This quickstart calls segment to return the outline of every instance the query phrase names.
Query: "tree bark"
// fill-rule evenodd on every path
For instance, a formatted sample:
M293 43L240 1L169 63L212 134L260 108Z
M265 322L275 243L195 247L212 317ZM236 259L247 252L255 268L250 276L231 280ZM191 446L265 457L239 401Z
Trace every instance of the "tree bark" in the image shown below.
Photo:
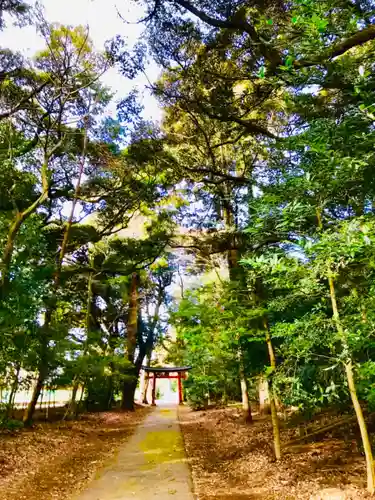
M122 395L121 408L130 411L134 411L134 404L135 392L137 385L137 381L138 377L134 374L127 376L128 379L123 381Z
M138 274L134 272L131 279L131 284L129 304L129 310L127 326L127 351L126 355L127 359L132 366L132 369L127 369L125 379L123 383L121 409L134 410L134 397L138 379L140 367L136 367L134 358L137 344L139 304L139 295L138 291L139 279Z

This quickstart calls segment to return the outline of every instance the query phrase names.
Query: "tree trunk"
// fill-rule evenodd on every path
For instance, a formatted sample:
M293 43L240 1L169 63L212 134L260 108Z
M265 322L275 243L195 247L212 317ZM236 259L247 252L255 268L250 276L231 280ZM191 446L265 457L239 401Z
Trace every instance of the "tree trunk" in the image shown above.
M44 383L48 375L48 354L48 330L51 320L51 311L47 310L45 314L45 319L44 324L42 328L42 334L40 350L39 370L38 377L36 384L33 391L32 397L28 405L25 410L23 420L25 426L31 425L37 402L44 385Z
M148 399L148 392L150 380L150 376L146 376L143 390L141 402L148 405L149 404Z
M5 287L8 283L9 270L14 249L14 246L17 235L22 224L22 215L18 212L10 228L8 233L7 242L2 255L1 262L1 288Z
M110 410L112 409L114 398L114 377L112 373L108 378L108 382L107 399L107 409ZM113 371L113 366L111 366L111 370Z
M144 379L144 383L141 392L141 402L144 404L149 404L148 402L147 395L149 387L150 380L150 376L149 373L143 372L145 376ZM152 354L152 349L147 356L147 362L144 364L149 367L151 362Z
M129 362L133 365L131 369L126 370L126 375L123 383L121 409L134 410L134 397L138 379L140 368L138 369L135 365L134 358L137 345L139 301L138 292L138 284L139 280L138 275L135 271L132 275L131 284L129 304L129 312L127 326L127 351L126 355Z
M248 389L248 385L244 370L243 355L240 349L238 354L239 360L239 374L241 390L242 404L243 411L245 420L248 423L253 423L253 421L250 402L249 401Z
M132 274L130 295L129 304L129 313L127 327L127 354L128 360L132 363L134 363L134 356L137 344L138 322L138 276L137 272Z
M79 407L80 408L82 407L82 403L85 390L87 384L87 380L84 380L83 385L82 383L80 398L78 403L76 406L76 410L75 417L79 417L78 416Z
M350 360L349 362L345 364L345 370L350 394L360 430L364 450L366 459L367 473L367 489L372 495L375 491L375 477L373 457L371 445L366 424L361 406L359 402L355 384L352 363Z
M129 379L123 382L121 408L130 411L134 411L134 404L135 392L137 385L137 378L134 374L134 376L129 376Z
M270 402L271 416L273 432L274 444L274 451L276 460L279 460L281 457L281 450L280 433L279 422L276 405L272 387L272 383L270 383L269 386L270 398Z
M258 391L259 393L259 410L261 414L263 414L268 413L269 407L269 392L268 383L266 379L264 378L260 378L259 381Z
M42 390L44 383L46 377L44 371L40 370L36 384L34 388L32 396L30 401L24 413L23 422L25 426L31 426L33 416L36 408L37 402Z
M245 420L248 423L253 423L251 408L249 401L248 392L248 386L247 381L244 375L240 374L241 393L242 399L242 406L244 414Z
M139 398L140 402L145 403L143 404L148 404L147 399L148 379L148 375L143 369L140 376L140 396ZM146 401L146 402L143 401L147 400Z
M352 360L349 356L349 351L346 336L341 321L338 309L334 282L329 269L329 275L328 279L330 291L330 295L334 321L342 344L343 350L347 352L348 358L344 365L347 380L352 403L356 414L358 425L359 426L366 460L367 474L367 488L370 494L375 493L375 475L372 450L367 428L362 409L358 399L355 383L352 362Z
M273 431L274 447L274 451L276 460L280 460L281 456L280 427L275 400L272 384L272 379L269 382L269 400L270 404L272 425ZM266 342L269 354L270 366L273 373L276 369L276 360L270 334L268 322L266 317L263 318L263 324L265 331Z
M79 381L77 377L76 377L73 382L72 394L65 413L63 418L64 420L70 416L71 415L75 415L76 413L76 398L79 386Z
M6 410L5 419L8 420L12 415L14 404L14 400L18 389L19 381L20 365L18 365L16 369L16 373L12 384L11 390L8 401Z

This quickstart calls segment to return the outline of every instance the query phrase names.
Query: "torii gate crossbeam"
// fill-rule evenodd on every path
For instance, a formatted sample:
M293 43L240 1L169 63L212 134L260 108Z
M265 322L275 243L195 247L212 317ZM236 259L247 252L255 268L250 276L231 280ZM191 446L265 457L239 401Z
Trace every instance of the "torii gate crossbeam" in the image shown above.
M152 405L155 406L156 394L156 378L178 379L178 388L179 404L183 404L183 389L182 380L186 378L186 374L191 368L190 366L184 367L156 367L142 366L142 368L146 373L146 378L148 381L152 373L153 386L152 384Z

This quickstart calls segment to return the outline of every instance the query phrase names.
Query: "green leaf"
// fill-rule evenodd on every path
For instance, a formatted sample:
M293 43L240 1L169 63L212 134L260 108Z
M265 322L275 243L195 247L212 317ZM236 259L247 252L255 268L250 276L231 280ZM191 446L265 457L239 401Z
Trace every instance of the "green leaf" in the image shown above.
M292 66L294 59L293 57L289 55L289 57L288 55L285 61L285 66L288 67L288 68Z
M259 78L263 79L265 76L265 68L266 67L262 66L259 71L258 76Z

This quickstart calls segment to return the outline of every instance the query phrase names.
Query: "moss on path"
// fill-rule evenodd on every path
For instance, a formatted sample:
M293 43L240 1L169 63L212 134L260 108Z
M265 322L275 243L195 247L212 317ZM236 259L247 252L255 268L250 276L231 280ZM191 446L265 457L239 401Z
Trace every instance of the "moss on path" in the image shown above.
M176 500L193 500L190 472L186 459L183 442L178 420L176 407L162 407L154 410L139 427L130 440L123 446L102 471L98 473L96 478L83 493L73 500L144 500L155 499L166 500L170 498Z

